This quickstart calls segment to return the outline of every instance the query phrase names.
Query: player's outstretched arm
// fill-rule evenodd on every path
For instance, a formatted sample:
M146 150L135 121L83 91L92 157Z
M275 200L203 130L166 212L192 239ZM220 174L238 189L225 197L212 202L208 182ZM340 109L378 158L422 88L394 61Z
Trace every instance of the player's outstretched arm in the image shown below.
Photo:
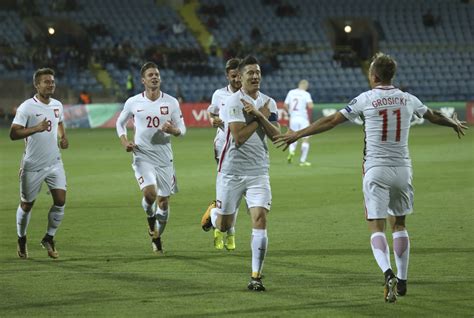
M30 127L27 128L23 126L17 124L13 124L11 125L10 134L10 139L12 140L16 140L23 139L36 133L45 131L48 127L48 122L46 118L37 125Z
M468 128L465 121L459 121L455 112L452 117L453 118L446 117L441 111L429 109L426 112L423 117L432 123L439 125L445 126L452 127L457 134L459 139L460 137L465 135L464 130Z
M289 145L301 138L307 136L318 134L329 130L348 120L339 112L337 112L327 117L323 117L314 122L309 126L301 130L295 131L288 130L285 134L276 135L273 139L278 148L284 146L283 151L287 149Z

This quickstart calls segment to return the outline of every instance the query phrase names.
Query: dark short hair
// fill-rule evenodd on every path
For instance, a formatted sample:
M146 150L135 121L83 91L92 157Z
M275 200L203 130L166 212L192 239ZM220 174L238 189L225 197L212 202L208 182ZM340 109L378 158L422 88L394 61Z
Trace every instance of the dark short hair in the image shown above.
M226 63L226 68L225 66L226 74L231 70L233 70L238 69L239 65L239 64L241 61L241 59L237 58L230 58Z
M50 75L54 76L55 74L54 70L50 68L41 68L37 70L36 70L33 76L33 82L35 86L38 83L40 76L45 75Z
M259 64L259 61L253 56L246 56L245 58L241 60L238 67L240 72L242 71L245 66L250 65Z
M140 73L142 78L144 75L145 71L151 68L155 68L158 69L158 66L153 62L146 62L141 68Z
M379 52L373 57L372 64L372 70L377 78L383 83L387 83L391 82L396 72L397 68L397 64L395 60L389 55Z

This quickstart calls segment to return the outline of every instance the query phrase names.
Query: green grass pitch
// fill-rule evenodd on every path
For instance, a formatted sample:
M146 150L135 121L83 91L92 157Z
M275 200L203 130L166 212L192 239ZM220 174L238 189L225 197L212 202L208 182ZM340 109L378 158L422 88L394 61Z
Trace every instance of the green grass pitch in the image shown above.
M361 192L363 133L360 127L346 125L312 138L309 159L314 165L309 168L286 164L286 154L271 146L271 176L273 203L268 225L269 247L264 269L267 291L263 293L250 292L246 288L250 273L250 219L242 208L237 224L237 251L231 252L213 250L211 234L200 230L200 217L215 193L215 164L212 158L213 129L190 129L185 137L172 139L180 193L171 199L170 222L164 235L165 256L154 256L146 231L146 218L140 204L141 196L132 172L130 155L124 152L114 130L69 130L70 149L62 151L68 179L68 192L65 218L56 236L59 260L49 259L39 243L46 228L48 211L51 201L45 184L36 202L28 231L30 259L17 259L15 216L19 198L18 167L24 145L22 141L10 142L7 129L0 130L1 195L0 216L0 317L77 316L242 317L389 316L472 316L474 312L474 233L474 139L472 130L460 141L449 128L432 126L412 127L410 149L414 165L415 213L407 219L412 248L409 275L408 295L389 305L383 302L383 276L372 257Z

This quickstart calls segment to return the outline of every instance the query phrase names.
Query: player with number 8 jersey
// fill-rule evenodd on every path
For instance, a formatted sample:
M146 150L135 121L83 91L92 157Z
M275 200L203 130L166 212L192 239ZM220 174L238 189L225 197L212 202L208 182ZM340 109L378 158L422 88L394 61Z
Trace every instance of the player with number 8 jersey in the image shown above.
M177 186L173 161L173 155L170 140L172 136L184 136L186 129L178 101L173 97L160 91L161 78L157 65L151 62L146 62L141 69L141 76L145 91L130 98L126 101L123 109L116 122L117 133L125 150L133 153L133 160L132 167L135 173L135 177L143 194L142 206L147 216L148 226L148 233L151 237L153 252L163 253L161 236L169 219L169 197L177 191ZM129 141L127 137L126 124L131 117L135 128L134 141Z

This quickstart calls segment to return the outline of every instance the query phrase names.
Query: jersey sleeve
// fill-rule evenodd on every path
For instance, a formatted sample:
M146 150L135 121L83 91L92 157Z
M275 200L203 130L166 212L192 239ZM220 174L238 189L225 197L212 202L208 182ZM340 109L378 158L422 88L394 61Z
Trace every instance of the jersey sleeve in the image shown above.
M63 104L60 104L59 122L62 123L64 119L64 108Z
M363 112L364 107L366 98L364 94L360 94L360 95L353 99L349 103L346 107L340 110L340 113L349 120L353 122L359 119Z
M217 91L215 91L212 96L211 103L208 108L208 112L213 114L215 115L219 115L219 106L218 95Z
M235 98L229 98L227 101L228 105L226 105L226 115L227 121L228 123L235 122L245 122L245 118L243 112L243 107L242 103Z
M171 115L171 119L174 126L175 125L180 131L180 136L184 136L186 132L186 128L183 117L178 101L176 99L174 109Z
M18 108L14 118L12 122L12 124L20 125L21 126L26 127L26 126L28 122L28 115L23 105L21 105Z
M131 106L128 99L124 105L124 107L122 111L117 119L116 124L116 128L118 136L120 137L127 134L126 126L127 122L132 115Z
M410 107L412 107L414 114L415 114L419 117L422 118L428 109L428 107L421 102L416 96L409 94L408 95L409 99L409 103Z
M307 98L306 99L306 103L310 103L313 102L311 95L308 91L306 94Z

